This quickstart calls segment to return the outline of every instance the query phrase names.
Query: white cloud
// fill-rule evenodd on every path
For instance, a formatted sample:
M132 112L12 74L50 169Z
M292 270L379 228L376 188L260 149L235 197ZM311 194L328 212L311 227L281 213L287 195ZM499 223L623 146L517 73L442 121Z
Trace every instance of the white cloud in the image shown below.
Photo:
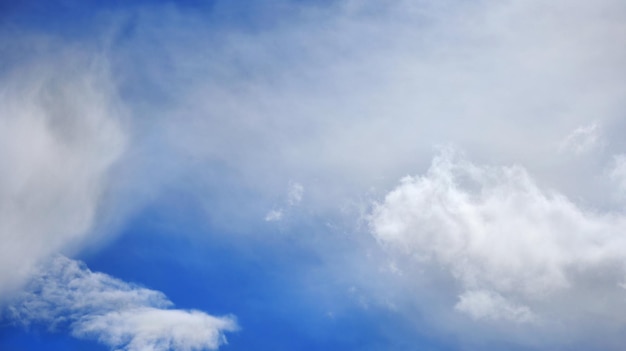
M97 220L97 214L107 188L111 167L120 158L126 147L127 132L124 127L125 111L110 77L106 60L98 55L91 55L76 49L68 49L62 45L55 54L41 53L41 59L23 58L26 63L21 66L10 66L13 70L0 75L0 164L0 252L0 299L15 290L28 276L32 268L42 260L59 251L79 247Z
M589 209L607 197L590 179L604 170L604 159L592 157L567 160L557 147L576 125L582 128L567 143L571 151L592 154L605 144L610 155L624 137L612 126L623 124L625 46L614 44L624 31L624 1L483 1L391 2L380 5L367 0L305 10L252 32L242 31L218 38L203 25L177 13L153 14L133 24L140 36L130 45L139 59L129 61L129 71L168 67L147 72L152 82L166 86L171 105L154 104L150 114L161 118L164 140L186 159L211 161L194 171L212 176L210 186L224 196L211 196L212 210L225 226L247 222L231 220L248 210L233 193L244 192L253 200L261 198L259 209L243 218L277 218L287 206L272 207L270 199L281 197L290 178L306 184L306 213L357 216L370 198L360 199L370 188L389 189L398 176L428 167L433 145L453 143L483 162L524 165L511 167L479 167L466 162L434 165L428 175L407 178L377 211L373 223L377 238L422 263L424 258L439 266L455 280L453 299L472 291L488 291L508 302L489 305L503 310L525 306L542 318L548 315L579 320L594 314L619 320L617 282L624 281L621 270L602 267L621 267L624 221L619 212ZM331 252L337 230L316 244L323 255ZM398 259L398 268L406 279L419 279ZM343 269L328 267L329 276L345 274ZM144 58L157 47L163 56ZM150 61L152 66L136 67L133 62ZM611 296L602 302L592 300L597 295ZM225 177L214 165L226 165ZM600 282L590 283L595 272ZM442 296L450 291L437 286ZM423 267L425 277L433 272ZM557 190L550 192L538 183ZM448 301L450 309L459 302Z
M288 190L288 193L287 202L289 206L294 206L299 204L302 200L304 192L304 188L301 184L295 182L291 183Z
M287 193L287 197L286 201L285 208L274 209L268 212L265 216L265 221L270 222L274 222L283 220L285 216L289 213L292 208L299 205L302 200L304 192L304 187L300 184L296 182L290 182Z
M371 232L380 243L396 254L419 257L413 264L424 266L425 262L442 267L460 286L460 299L456 306L457 310L478 318L526 321L549 316L554 323L602 316L612 323L624 323L621 308L615 308L624 297L618 286L626 274L626 215L614 212L605 213L580 207L559 193L541 189L521 166L499 167L478 166L446 152L434 159L429 171L422 176L405 177L397 188L389 193L383 202L376 205L370 218ZM588 306L587 312L581 311L580 305Z
M615 155L613 159L613 163L609 171L609 175L611 179L616 185L619 191L622 196L626 195L626 155L621 154L619 155Z
M566 195L596 193L581 174L597 172L597 168L560 167L553 148L573 126L586 126L591 115L609 133L616 121L623 120L625 46L614 44L624 31L624 2L619 0L581 1L485 1L391 2L379 6L367 0L300 11L254 31L215 32L215 24L183 11L151 7L132 17L132 31L124 31L122 49L112 44L117 76L133 99L130 107L148 131L136 131L139 175L127 188L143 187L157 179L173 179L170 173L197 172L184 177L194 196L208 195L213 222L233 228L251 218L281 218L282 209L267 213L269 200L284 195L285 185L293 176L306 186L307 206L333 214L371 187L387 189L397 176L429 164L432 144L454 142L482 160L498 163L520 162L543 184L551 183ZM17 74L4 84L0 110L3 160L10 166L3 173L0 218L0 288L22 279L37 260L83 239L95 220L110 165L118 158L101 150L117 150L126 133L116 119L118 102L110 86L108 73L71 63L30 70L32 75ZM481 171L491 185L469 177L473 186L491 194L476 193L464 183L446 188L445 176L456 173L446 170L424 177L441 190L428 218L416 218L410 206L394 225L410 228L401 233L378 233L380 240L443 264L462 285L461 291L493 291L509 301L536 308L530 300L580 286L570 270L578 263L620 256L614 228L623 228L620 216L590 211L557 194L541 190L522 168L456 167ZM397 192L420 191L420 178L408 178ZM85 129L73 140L70 125ZM609 147L624 137L606 135ZM415 225L427 223L426 229L413 237ZM440 231L450 234L434 238L423 233ZM401 213L402 199L388 203ZM587 234L603 232L596 244ZM87 124L75 115L94 115ZM23 76L22 91L11 87ZM23 140L36 140L25 152ZM468 261L467 267L454 256L458 253ZM592 241L595 250L583 249ZM494 241L492 250L483 241ZM13 121L4 117L21 116Z
M503 320L506 321L511 321L519 323L531 323L536 322L536 318L532 312L528 307L516 305L508 301L498 294L493 292L481 290L475 291L467 291L459 296L459 302L455 305L455 309L465 313L476 319L487 319L497 321Z
M597 123L593 123L589 125L578 127L567 136L559 145L559 149L561 152L568 151L572 151L576 154L581 154L586 153L601 145L601 142L599 132L599 128Z
M79 323L75 324L73 334L79 337L93 337L110 346L130 351L159 351L178 350L183 351L206 350L214 350L226 342L223 332L236 330L236 324L232 318L220 318L211 316L199 311L168 310L146 307L133 309L119 310L102 315L84 317Z
M271 222L276 221L280 221L283 217L283 211L281 210L270 210L265 217L265 221Z
M148 12L135 23L137 36L129 38L132 60L120 60L128 72L139 72L153 85L162 86L169 99L156 100L142 111L158 120L163 144L171 146L177 159L208 160L206 168L196 167L194 171L212 176L210 187L224 192L218 203L227 212L219 216L226 226L233 222L228 215L264 219L268 206L242 208L232 194L244 188L267 201L283 194L284 184L295 177L306 186L307 205L322 211L335 211L371 187L388 188L392 179L428 163L433 145L451 142L486 159L504 163L514 159L569 193L593 191L594 187L580 187L580 175L552 159L560 156L555 147L574 126L583 126L574 148L591 147L598 128L589 127L590 116L604 129L623 116L621 110L625 96L620 79L626 50L606 38L620 37L624 24L617 19L623 12L623 3L613 0L590 3L582 1L480 1L460 4L456 1L378 3L366 0L311 8L299 7L275 25L261 24L259 30L217 35L191 14L176 12ZM228 175L220 174L215 164L226 165ZM150 61L150 65L137 67L136 62ZM572 181L558 182L566 173ZM163 55L151 55L157 48Z
M53 328L69 327L75 337L96 339L117 350L132 351L166 351L172 349L186 351L216 349L225 342L224 332L237 330L237 324L233 317L214 317L200 311L172 309L172 303L162 293L118 280L105 274L92 272L79 262L59 256L37 274L22 293L13 302L7 311L7 315L18 324L44 323Z

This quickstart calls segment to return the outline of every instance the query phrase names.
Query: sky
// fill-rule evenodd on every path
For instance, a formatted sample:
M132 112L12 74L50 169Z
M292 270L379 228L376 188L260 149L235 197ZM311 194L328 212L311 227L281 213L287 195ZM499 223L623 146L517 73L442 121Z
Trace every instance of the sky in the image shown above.
M584 350L622 350L626 337L626 4L620 0L471 0L325 0L43 1L0 1L0 351L38 351L357 350L361 351Z

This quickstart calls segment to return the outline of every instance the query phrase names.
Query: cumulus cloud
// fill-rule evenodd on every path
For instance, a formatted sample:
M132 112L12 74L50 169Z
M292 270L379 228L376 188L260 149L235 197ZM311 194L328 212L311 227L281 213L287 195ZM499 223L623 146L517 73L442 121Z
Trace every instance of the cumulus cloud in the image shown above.
M126 112L110 77L106 59L99 55L90 54L78 49L64 48L54 53L38 53L46 59L38 60L31 56L23 57L24 63L14 65L0 75L0 162L2 166L0 174L0 299L18 287L29 274L30 270L42 260L59 251L80 245L97 220L97 214L107 188L111 167L120 157L126 148L127 132L124 126Z
M376 205L369 219L372 233L379 242L393 252L413 258L413 264L425 267L432 265L442 267L459 285L457 310L478 319L499 319L520 322L549 319L555 323L602 316L616 325L623 323L622 308L616 309L624 297L619 286L626 275L626 237L626 215L620 212L602 212L582 207L561 194L541 188L521 166L497 167L476 165L447 151L436 157L425 175L404 178L399 186L385 197L384 201Z
M162 293L118 280L105 274L92 272L81 263L59 255L35 275L25 289L6 310L6 316L18 324L27 325L35 323L48 325L51 329L68 328L75 337L95 339L117 350L134 351L156 351L179 350L183 351L206 350L214 350L226 342L224 332L238 330L233 316L215 317L200 311L172 309L173 304Z

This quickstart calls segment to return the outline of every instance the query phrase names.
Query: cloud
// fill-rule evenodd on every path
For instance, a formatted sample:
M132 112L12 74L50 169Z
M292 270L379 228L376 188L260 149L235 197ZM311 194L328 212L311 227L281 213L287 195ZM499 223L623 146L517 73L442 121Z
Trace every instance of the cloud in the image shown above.
M587 126L582 126L577 128L568 135L559 145L559 150L563 152L567 150L572 151L576 154L582 154L588 152L592 149L601 145L598 126L595 122Z
M455 309L465 313L476 319L485 319L497 321L503 320L506 321L511 321L519 323L528 323L535 322L536 318L532 312L525 306L514 305L505 299L499 294L483 290L476 291L467 291L459 296L459 302L455 305Z
M55 49L40 48L11 52L19 58L0 75L0 160L4 166L0 170L0 291L0 302L5 309L4 317L20 325L43 324L54 330L69 328L75 337L95 339L118 350L137 351L216 349L225 342L223 332L235 330L237 326L233 317L214 317L200 311L171 309L172 304L162 293L126 283L106 275L92 272L78 262L56 255L61 252L74 252L97 238L97 234L112 235L111 228L102 228L107 220L120 221L126 215L127 205L116 186L137 181L126 173L117 173L134 141L130 140L131 112L121 97L107 56L87 46L76 46L51 38L36 38L20 34L24 42L53 45Z
M290 183L288 194L287 202L289 206L294 206L299 204L302 200L304 192L304 188L301 184L297 183Z
M603 206L608 195L592 180L605 169L605 153L618 153L620 135L611 135L611 126L623 119L624 88L622 80L626 50L612 39L623 36L624 2L553 1L410 2L402 1L380 5L367 0L336 3L330 6L301 7L281 20L216 36L201 19L184 12L166 11L145 14L133 25L135 30L127 45L129 58L122 70L145 77L150 87L161 87L167 99L150 99L143 112L159 120L157 135L178 160L194 160L193 175L204 182L188 184L190 195L207 198L207 213L223 233L233 232L233 223L248 227L241 231L254 234L255 220L285 218L287 206L276 206L272 200L284 196L285 185L293 178L306 186L306 202L300 205L307 214L350 225L329 233L311 247L332 263L340 260L329 256L370 255L363 247L332 251L338 231L354 232L354 222L374 196L384 196L399 176L428 168L434 145L454 143L481 162L518 166L488 167L439 158L426 175L408 178L379 206L372 222L376 239L414 261L443 266L454 287L436 285L442 296L453 290L447 309L467 313L479 302L502 321L520 321L526 307L537 319L581 321L590 316L605 316L613 327L621 324L612 302L593 302L597 294L619 301L621 274L620 231L625 228L621 214ZM573 135L566 144L575 154L578 147L588 157L572 160L557 149L566 136ZM346 280L346 269L327 266L328 275ZM398 269L406 279L419 279L398 259ZM436 271L415 263L430 276ZM149 61L150 65L137 67L135 63ZM166 166L150 174L170 171ZM596 272L600 282L591 283Z
M294 182L290 182L288 187L286 203L284 208L274 209L270 211L266 214L264 218L266 222L273 222L280 221L295 207L299 205L302 200L304 192L304 188L301 184Z
M18 288L36 264L62 250L72 250L81 245L96 222L109 182L112 167L125 151L127 143L127 132L125 126L126 111L118 96L104 57L81 49L61 45L53 53L43 50L36 55L24 55L20 64L12 65L0 75L0 161L3 165L0 172L0 300ZM21 38L27 41L33 38Z
M613 161L612 165L610 166L609 175L611 179L616 185L619 191L622 196L626 195L626 155L622 154L619 155L615 155Z
M54 329L68 327L75 337L95 339L117 350L134 351L165 351L173 349L182 351L205 350L214 350L226 342L223 332L238 330L234 317L214 317L200 311L172 309L172 303L162 293L118 280L105 274L92 272L81 263L59 255L48 265L40 270L32 279L25 290L16 298L7 310L7 314L16 324L29 325L35 323L43 323Z
M340 2L326 6L289 5L280 8L290 12L278 21L262 21L254 31L244 29L228 31L228 35L216 34L211 22L184 11L159 8L141 13L119 53L121 74L143 79L126 81L135 92L148 85L156 96L142 95L141 113L152 117L156 126L155 138L168 147L175 160L192 160L197 177L206 179L203 191L221 195L211 206L226 227L237 216L259 219L266 216L269 202L280 195L291 178L306 185L307 205L328 214L349 203L372 187L388 188L396 177L428 164L433 145L452 143L483 158L504 163L516 160L568 193L590 191L594 187L580 187L579 176L569 182L558 181L573 170L551 160L559 155L555 147L572 129L589 126L591 117L601 127L620 119L624 95L619 78L626 50L606 38L619 37L624 25L605 13L622 14L623 4L614 0L604 0L599 3L522 1L460 3L452 1L411 3L403 1L381 5L370 1ZM234 192L258 195L258 201L243 209ZM157 162L150 175L172 172L168 162ZM151 62L137 67L136 62Z
M218 318L199 311L167 310L152 308L138 308L130 310L115 311L102 316L87 317L75 326L73 334L79 337L95 337L100 341L110 346L130 351L137 351L152 350L156 351L179 350L183 351L204 350L213 350L227 342L222 332L236 330L236 325L232 318Z
M283 211L281 210L270 210L265 217L265 221L271 222L275 221L279 221L282 219L283 215Z
M231 25L220 27L214 21L175 6L139 6L130 15L122 9L106 50L112 66L94 64L79 49L43 64L25 64L17 74L2 76L0 152L9 167L1 171L0 230L0 288L18 285L37 262L59 250L80 246L101 217L113 165L122 159L133 179L117 179L128 192L113 201L116 210L139 197L158 192L165 182L203 200L212 225L222 225L220 233L232 233L234 226L245 226L243 232L256 234L256 221L282 217L283 207L267 213L292 178L306 185L306 201L301 203L302 212L321 218L347 217L351 224L376 192L394 186L396 177L429 167L433 145L451 142L468 151L481 162L524 166L489 168L462 162L447 169L434 165L432 174L408 179L396 192L418 191L418 199L427 197L426 183L442 188L431 192L435 201L428 218L420 217L410 200L390 199L379 207L376 237L385 244L403 248L413 259L441 263L460 286L455 292L459 301L483 301L468 292L488 292L490 309L508 310L524 306L543 317L547 308L537 301L554 302L550 308L558 315L572 313L564 301L590 301L595 292L613 292L621 272L597 268L601 282L587 286L591 272L577 272L575 267L601 266L620 261L618 230L624 226L619 212L591 210L606 197L589 179L605 167L602 157L589 157L599 164L565 164L554 148L570 131L589 127L591 118L606 131L607 154L619 154L620 128L611 128L623 120L625 45L616 45L624 30L624 1L564 1L396 2L381 4L363 0L309 6L281 6L279 22L268 10L252 29ZM335 243L332 231L312 249L324 252ZM397 233L383 227L383 206L399 228ZM605 303L588 303L603 316L616 314ZM578 132L575 145L585 145L597 131ZM135 128L131 134L120 120L127 107ZM467 182L446 183L445 177L457 179L460 173ZM496 245L495 249L482 242L481 235ZM123 109L115 87L123 91ZM563 294L583 289L589 294ZM23 139L36 141L25 149ZM286 201L300 202L295 194ZM597 156L593 147L584 152Z
M626 276L626 240L623 234L626 230L626 214L613 211L602 212L582 207L557 192L544 189L520 166L499 167L475 165L448 150L436 157L425 175L403 178L400 185L386 195L385 199L374 207L369 220L373 236L395 256L411 258L403 270L420 268L428 274L435 274L440 266L455 282L458 298L455 309L477 319L519 322L546 321L552 327L563 324L573 327L598 319L613 326L624 324L623 309L618 307L625 296L620 286ZM411 274L409 279L420 279L420 274Z

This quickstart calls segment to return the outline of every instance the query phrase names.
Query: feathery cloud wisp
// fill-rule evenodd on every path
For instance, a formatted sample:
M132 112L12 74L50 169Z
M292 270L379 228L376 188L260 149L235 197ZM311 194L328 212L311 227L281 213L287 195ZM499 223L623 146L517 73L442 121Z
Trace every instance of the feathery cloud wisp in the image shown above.
M173 349L182 351L205 350L214 350L226 342L224 332L237 330L237 324L233 316L215 317L200 311L173 309L172 304L162 293L118 280L105 274L92 272L81 263L59 255L53 261L34 276L24 291L17 296L6 311L15 323L26 325L36 323L48 325L51 329L68 327L73 335L80 338L95 339L118 350L133 351L165 351Z

